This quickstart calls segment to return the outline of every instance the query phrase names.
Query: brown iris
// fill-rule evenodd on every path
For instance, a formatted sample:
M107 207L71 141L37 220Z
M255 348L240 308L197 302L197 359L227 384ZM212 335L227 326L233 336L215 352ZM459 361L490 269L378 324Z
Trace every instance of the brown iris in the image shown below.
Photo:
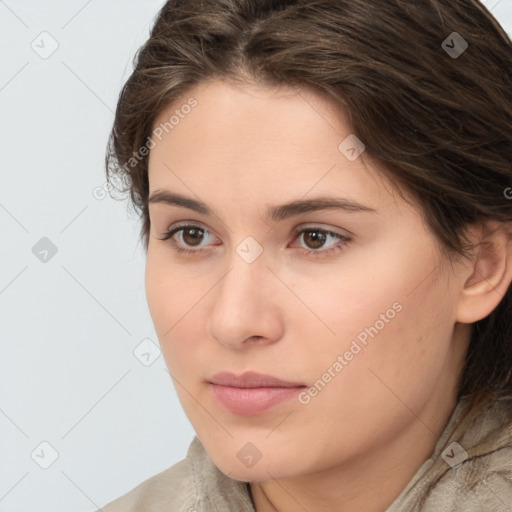
M187 228L182 230L182 235L183 239L186 244L192 246L196 246L200 244L204 235L205 229L195 228Z
M317 231L306 231L303 235L305 243L311 248L319 248L323 246L326 240L326 236L324 233Z

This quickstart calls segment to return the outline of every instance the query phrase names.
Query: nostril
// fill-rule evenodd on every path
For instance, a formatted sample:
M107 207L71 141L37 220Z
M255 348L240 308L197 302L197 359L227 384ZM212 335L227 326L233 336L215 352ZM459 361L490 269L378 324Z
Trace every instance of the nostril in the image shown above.
M246 341L247 342L259 341L263 339L263 336L256 335L258 336L253 336L249 337Z

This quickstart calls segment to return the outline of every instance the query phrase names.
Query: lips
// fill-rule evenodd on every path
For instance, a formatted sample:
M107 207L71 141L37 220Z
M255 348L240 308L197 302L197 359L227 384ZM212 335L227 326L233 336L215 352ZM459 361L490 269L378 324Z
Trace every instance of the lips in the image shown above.
M305 386L304 383L285 381L269 375L261 374L254 372L246 372L239 376L229 372L222 372L213 376L209 381L211 383L226 386L242 388L273 387L277 387L288 388Z
M291 399L299 394L307 386L302 383L282 380L273 376L251 372L246 372L238 376L230 372L222 372L213 376L208 382L214 397L224 409L232 413L240 415L255 415L264 413Z

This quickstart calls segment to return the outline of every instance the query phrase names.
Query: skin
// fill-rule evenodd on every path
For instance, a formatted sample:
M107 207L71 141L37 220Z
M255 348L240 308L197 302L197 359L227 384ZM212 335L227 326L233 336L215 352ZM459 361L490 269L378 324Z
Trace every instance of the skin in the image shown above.
M392 503L431 453L456 404L457 377L468 345L471 324L495 309L511 280L510 243L500 229L489 244L479 247L471 260L447 261L412 200L405 200L386 181L382 171L366 152L351 162L337 147L352 131L330 101L304 89L234 86L218 80L194 87L178 102L161 112L154 126L164 122L192 95L199 104L151 149L149 163L150 194L163 189L205 202L214 213L207 215L184 207L158 203L150 203L151 228L146 265L146 296L160 344L183 408L213 462L230 477L248 482L257 511L382 511ZM250 370L313 386L351 346L357 335L377 322L397 302L402 308L306 405L294 398L263 414L242 416L224 410L212 395L206 380L219 371L241 373ZM344 197L373 208L378 212L323 209L272 222L266 216L267 208L300 199L311 199L322 196ZM180 255L164 235L178 224L191 224L209 231L195 241L189 230L172 237L180 248L204 252ZM294 228L319 228L352 237L348 243L329 236L319 245L306 233L294 235ZM250 235L264 251L250 264L235 250ZM249 469L236 455L248 441L257 447L262 458ZM480 226L473 226L475 241L483 234Z

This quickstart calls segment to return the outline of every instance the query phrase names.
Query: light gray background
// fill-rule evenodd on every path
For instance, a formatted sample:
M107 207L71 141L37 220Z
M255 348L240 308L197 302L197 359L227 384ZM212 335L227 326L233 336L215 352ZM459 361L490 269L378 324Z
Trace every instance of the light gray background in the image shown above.
M133 54L147 38L153 20L164 0L68 0L64 1L0 0L0 267L0 512L91 512L183 458L194 432L182 411L161 354L146 302L144 288L144 252L138 240L139 222L123 202L115 202L106 192L103 165L105 147L119 91L130 73ZM489 0L484 2L511 35L512 31L512 0ZM53 255L48 242L48 238L58 251Z

